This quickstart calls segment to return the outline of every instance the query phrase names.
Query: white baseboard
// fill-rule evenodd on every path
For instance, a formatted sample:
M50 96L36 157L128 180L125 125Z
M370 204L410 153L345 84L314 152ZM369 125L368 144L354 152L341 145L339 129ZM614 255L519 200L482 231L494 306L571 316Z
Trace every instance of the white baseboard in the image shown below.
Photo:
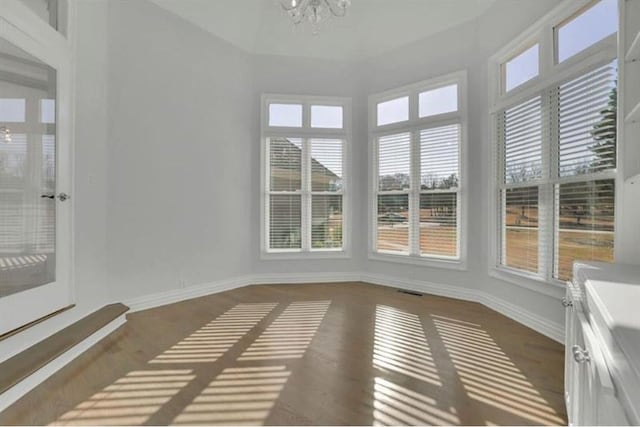
M242 287L252 284L252 276L242 276L240 277L187 287L182 289L176 289L135 298L122 302L131 309L129 313L153 308L204 296Z
M123 314L84 340L53 360L0 395L0 413L20 398L54 374L86 351L102 339L123 325L126 321L125 315Z
M337 283L344 282L361 281L362 274L358 272L335 272L333 273L307 273L265 274L258 274L251 276L251 284L289 284L312 283Z
M377 275L365 273L361 277L361 281L368 283L402 289L410 290L428 294L468 301L477 302L478 296L476 291L468 288L447 285L437 284L429 282L409 279L401 279L389 276L381 275Z
M418 291L423 293L480 303L542 334L560 343L564 343L564 327L521 307L481 291L457 286L438 284L420 280L402 279L390 276L353 272L335 272L333 273L291 273L279 274L275 273L259 274L230 279L141 297L124 302L133 312L152 308L207 295L251 285L314 283L334 283L359 281L379 285Z
M562 344L564 343L564 326L551 321L521 307L481 291L460 287L407 279L399 279L387 276L362 274L361 281L386 286L411 290L429 294L480 303L550 338Z
M548 337L562 344L565 342L565 336L564 325L558 324L529 311L524 309L520 306L518 306L489 294L484 293L478 301L484 305Z
M360 281L361 273L303 273L273 274L269 273L238 277L189 287L182 289L177 289L135 298L122 302L130 308L130 313L162 306L199 297L256 284L287 284L310 283L326 283L356 281Z

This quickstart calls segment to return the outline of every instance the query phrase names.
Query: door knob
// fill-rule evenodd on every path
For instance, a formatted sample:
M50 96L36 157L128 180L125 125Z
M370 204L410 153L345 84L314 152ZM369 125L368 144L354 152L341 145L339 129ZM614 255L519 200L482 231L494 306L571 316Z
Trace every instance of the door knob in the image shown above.
M70 197L69 195L63 192L64 193L60 193L57 197L59 200L63 202L69 199ZM42 193L41 198L46 198L52 200L53 200L56 198L55 194L43 194Z
M577 345L573 345L572 350L573 356L575 361L579 363L590 362L590 356L588 351L584 349Z

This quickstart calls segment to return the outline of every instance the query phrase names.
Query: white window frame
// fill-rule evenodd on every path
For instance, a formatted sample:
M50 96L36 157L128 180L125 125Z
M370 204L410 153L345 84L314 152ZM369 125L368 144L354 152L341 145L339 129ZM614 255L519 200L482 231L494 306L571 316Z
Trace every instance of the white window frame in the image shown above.
M467 165L468 116L467 103L467 71L463 70L369 96L369 168L370 174L369 185L368 222L368 258L373 260L409 264L459 270L467 270L467 202L468 198ZM411 179L414 183L420 181L419 135L421 130L455 124L460 124L459 169L459 181L457 205L457 235L458 257L421 255L419 248L410 248L408 253L377 251L377 204L378 182L378 159L377 144L380 137L406 132L412 134L411 149ZM448 86L453 84L458 84L458 111L419 118L419 93ZM409 120L377 126L377 105L380 103L405 96L409 96ZM409 191L410 210L414 212L413 216L419 215L418 209L412 208L422 193L420 185L414 185ZM416 216L413 220L413 229L419 221ZM410 231L410 235L420 231L416 229Z
M501 223L498 217L501 213L499 205L498 190L500 186L498 179L500 167L498 158L497 129L497 115L500 111L532 98L537 94L542 94L544 98L549 88L571 80L600 65L604 65L617 58L617 33L607 37L559 64L557 60L556 49L557 44L555 28L566 22L599 0L565 0L531 27L503 48L489 59L489 84L490 94L489 117L490 141L492 151L489 181L489 228L490 232L489 247L489 274L493 277L554 297L563 295L565 282L554 278L552 265L547 265L544 277L500 265L501 237ZM504 88L503 64L535 43L539 43L539 72L538 76L505 93ZM619 168L613 171L590 175L592 180L615 179L615 206L622 206L619 175ZM571 177L566 178L548 177L549 167L543 171L545 179L529 183L533 186L550 186L553 191L553 185L582 180ZM549 157L548 151L557 152L557 143L545 146L543 141L543 164ZM553 202L553 194L548 191L541 191L540 204ZM618 230L620 209L615 208L614 230ZM553 206L546 205L545 212L553 213ZM556 226L552 224L546 232L552 234ZM555 246L555 237L547 237L549 242ZM614 257L618 246L614 245Z
M260 205L260 251L262 260L329 259L342 259L351 257L351 197L350 193L352 122L351 98L316 96L269 94L262 94L261 99L261 112ZM343 168L342 191L338 193L342 196L342 248L315 249L311 248L311 196L314 192L309 188L305 188L305 170L310 166L302 159L302 188L300 192L302 201L301 222L302 247L298 249L269 249L269 229L270 219L267 207L269 191L269 163L267 143L270 138L279 138L324 139L339 139L343 141L342 160ZM269 104L302 104L302 127L281 127L269 126ZM311 106L338 106L343 108L343 125L342 129L330 128L311 128ZM306 151L303 147L303 158Z

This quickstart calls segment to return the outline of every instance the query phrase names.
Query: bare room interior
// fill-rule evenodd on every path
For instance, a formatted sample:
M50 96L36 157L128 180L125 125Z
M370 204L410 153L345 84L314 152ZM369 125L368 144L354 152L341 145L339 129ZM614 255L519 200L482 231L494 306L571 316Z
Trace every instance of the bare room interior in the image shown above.
M640 425L640 77L640 0L0 0L0 425Z

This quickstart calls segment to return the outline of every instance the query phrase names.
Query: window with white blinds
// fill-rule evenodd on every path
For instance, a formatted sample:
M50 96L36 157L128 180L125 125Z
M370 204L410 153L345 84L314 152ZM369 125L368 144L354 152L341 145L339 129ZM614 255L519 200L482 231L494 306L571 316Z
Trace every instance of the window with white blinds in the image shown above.
M265 166L263 224L264 240L263 250L268 253L318 253L344 252L346 236L346 182L345 177L347 133L347 109L348 101L324 98L311 100L300 97L278 97L272 101L268 95L263 100L263 132ZM300 130L282 130L283 123L296 123Z
M374 184L372 252L378 255L394 255L418 262L436 262L440 261L457 262L461 261L461 182L463 130L465 107L461 94L465 86L465 73L457 73L433 82L426 82L399 89L398 93L410 93L401 98L406 102L401 109L408 114L403 123L392 123L379 117L381 110L391 115L388 99L393 99L393 93L387 93L372 97L371 110L379 115L372 128L375 180ZM388 131L386 127L393 127L398 130Z
M554 84L525 100L497 112L498 172L499 230L500 241L498 262L500 266L548 280L567 280L571 277L573 260L613 261L614 233L616 147L617 60L608 63L595 65L577 72L572 79Z

